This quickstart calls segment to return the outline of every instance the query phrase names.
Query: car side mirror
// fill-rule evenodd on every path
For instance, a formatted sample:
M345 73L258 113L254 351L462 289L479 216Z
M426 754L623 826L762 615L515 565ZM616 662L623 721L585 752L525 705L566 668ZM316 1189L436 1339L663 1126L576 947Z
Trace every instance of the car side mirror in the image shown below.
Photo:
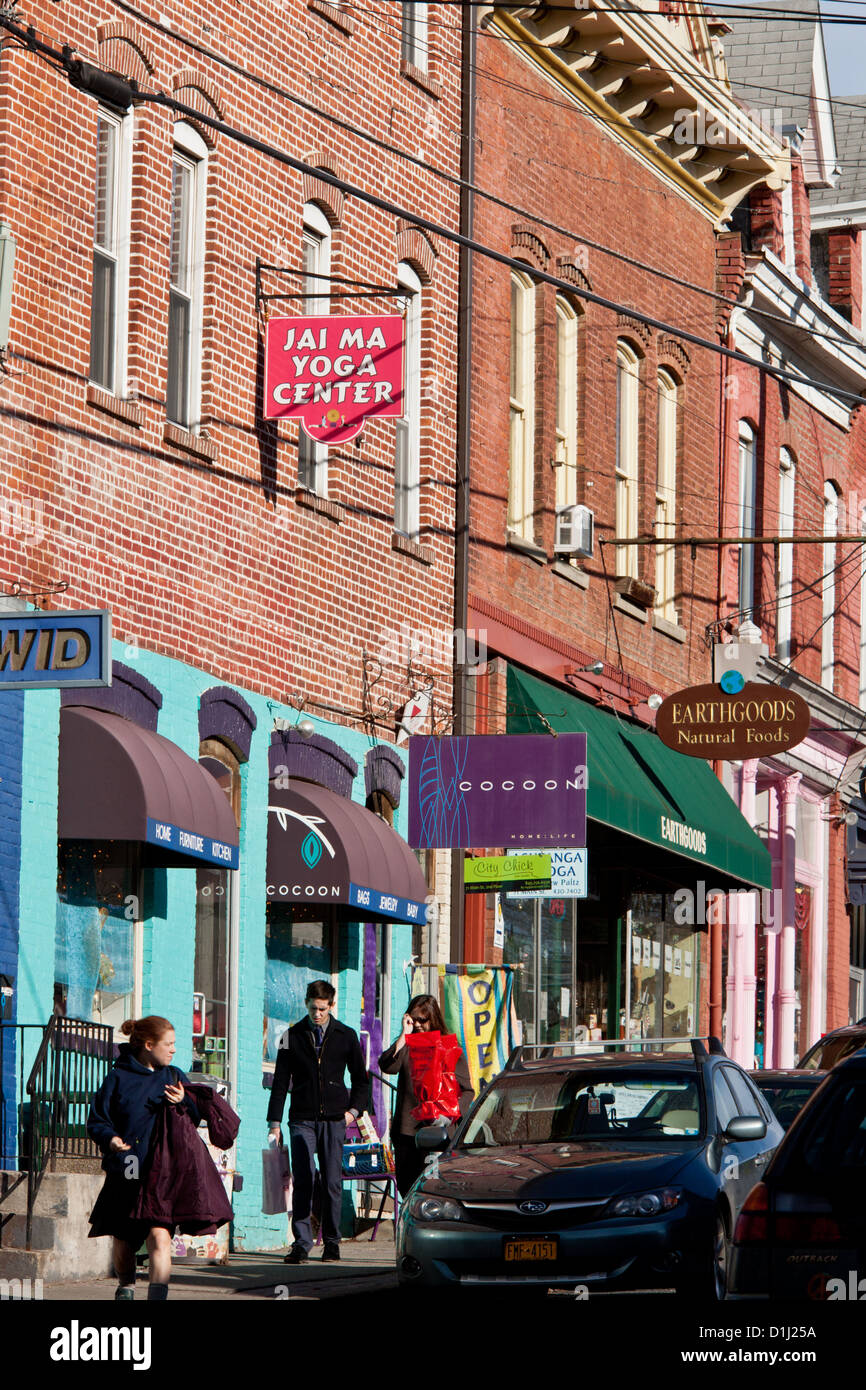
M415 1138L416 1147L426 1151L444 1150L447 1146L449 1141L447 1127L436 1125L431 1125L420 1128L416 1133Z
M736 1117L730 1121L724 1133L725 1139L729 1141L747 1141L763 1139L766 1135L767 1126L765 1121L757 1116L751 1117Z

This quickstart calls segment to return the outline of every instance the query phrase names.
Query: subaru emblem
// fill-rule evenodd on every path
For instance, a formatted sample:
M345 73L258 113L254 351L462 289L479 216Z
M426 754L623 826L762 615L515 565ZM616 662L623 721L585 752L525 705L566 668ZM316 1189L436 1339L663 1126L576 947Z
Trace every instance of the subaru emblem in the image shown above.
M541 1214L547 1210L549 1204L545 1201L535 1200L526 1200L518 1203L518 1210L522 1213L529 1215Z

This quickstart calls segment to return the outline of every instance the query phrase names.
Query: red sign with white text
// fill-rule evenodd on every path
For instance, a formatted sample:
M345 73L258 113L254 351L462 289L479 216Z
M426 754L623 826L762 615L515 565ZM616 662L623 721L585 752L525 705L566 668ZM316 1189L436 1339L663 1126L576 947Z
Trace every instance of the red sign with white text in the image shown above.
M264 414L266 418L298 418L309 437L330 446L352 440L370 418L403 416L403 364L404 319L399 315L325 316L271 319L267 322Z

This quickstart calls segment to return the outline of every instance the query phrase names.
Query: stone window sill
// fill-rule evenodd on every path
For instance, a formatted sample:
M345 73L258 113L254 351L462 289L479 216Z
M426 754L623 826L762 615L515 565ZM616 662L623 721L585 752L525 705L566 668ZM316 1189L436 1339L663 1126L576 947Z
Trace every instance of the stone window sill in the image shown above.
M337 524L341 523L344 513L344 507L337 502L319 495L305 488L299 488L295 494L295 500L298 505L314 511L320 515L326 516Z
M434 552L428 547L422 545L399 532L393 532L392 537L392 549L406 555L426 565L431 565L434 560Z
M508 531L506 543L508 548L512 549L532 560L537 564L546 565L548 558L546 552L534 543L511 531Z
M574 566L558 561L554 561L552 568L553 572L585 591L589 585L589 576L582 570Z
M197 434L167 421L163 430L163 442L173 446L204 460L211 463L217 462L219 452L216 443L204 434Z
M137 427L142 425L142 412L141 407L137 401L121 398L90 382L87 386L86 399L88 404L129 424Z
M341 4L329 3L325 0L307 0L307 8L330 22L349 37L355 32L356 22L343 8Z
M619 593L614 593L614 608L626 614L642 624L646 624L648 620L648 614L646 610L633 602Z
M401 58L400 63L400 74L436 100L442 99L442 84L430 76L430 74Z
M687 633L685 629L676 624L672 623L658 615L653 615L653 628L662 633L671 639L679 643L685 643L687 640Z

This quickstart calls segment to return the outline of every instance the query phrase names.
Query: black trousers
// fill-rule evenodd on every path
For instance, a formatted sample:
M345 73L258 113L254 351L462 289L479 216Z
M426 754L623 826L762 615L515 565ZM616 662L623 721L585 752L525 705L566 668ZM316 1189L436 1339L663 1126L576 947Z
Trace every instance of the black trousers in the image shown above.
M427 1154L416 1146L414 1137L401 1134L391 1134L391 1140L394 1152L397 1185L400 1196L404 1198L423 1170Z
M322 1235L325 1243L340 1243L340 1226L342 1207L342 1154L346 1131L345 1120L289 1122L293 1192L292 1229L294 1242L308 1251L313 1247L313 1237L310 1219L315 1171L314 1157L318 1155L322 1189Z

